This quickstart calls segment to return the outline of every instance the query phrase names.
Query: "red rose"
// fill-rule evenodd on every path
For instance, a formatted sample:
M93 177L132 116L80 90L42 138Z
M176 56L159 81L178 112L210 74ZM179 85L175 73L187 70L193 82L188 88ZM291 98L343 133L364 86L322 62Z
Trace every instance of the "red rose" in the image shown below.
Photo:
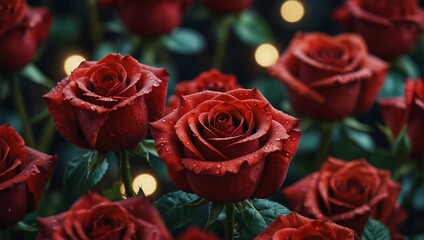
M192 3L193 0L135 0L100 0L100 4L104 7L116 7L119 16L126 28L128 28L131 32L144 37L157 37L161 35L169 33L180 25L185 12Z
M53 89L43 96L46 102L57 129L66 140L82 148L90 148L105 151L118 151L132 148L147 135L148 127L147 122L159 119L162 115L165 105L168 76L167 70L152 67L138 63L135 59L128 55L109 54L98 62L83 62L69 77L64 79Z
M370 216L384 223L390 230L392 235L392 239L397 239L402 236L397 232L398 228L406 218L406 213L396 204L397 198L401 188L400 185L390 179L390 172L378 169L372 166L363 159L347 162L329 157L318 172L313 173L307 176L298 182L284 189L283 194L287 200L289 208L303 215L313 217L317 219L330 220L338 224L354 230L360 236Z
M54 18L46 8L29 8L24 0L7 0L0 2L0 72L6 72L18 70L31 61L32 61L38 47L43 44L47 37L49 29Z
M51 239L89 239L94 240L98 239L127 240L147 239L152 240L166 240L172 238L155 207L146 198L140 197L134 197L121 201L113 203L96 193L90 193L85 195L72 205L68 211L60 214L44 218L38 218L39 228L38 240Z
M196 227L190 227L184 231L177 239L178 240L220 240L220 238L214 234L210 232L207 232L203 230Z
M346 30L360 33L366 41L371 53L386 59L392 59L409 52L413 49L416 40L424 26L424 15L423 10L419 8L416 0L383 0L379 1L371 0L347 0L345 6L338 8L334 13L335 19L341 23Z
M174 184L183 191L192 192L206 199L216 202L225 203L238 202L248 198L265 198L275 193L281 186L285 178L289 164L298 147L300 135L299 120L274 109L258 90L235 89L226 93L207 91L181 97L177 110L150 125L155 141L156 148L161 158L166 163L170 177Z
M0 228L10 226L16 223L20 220L28 213L34 211L37 207L45 186L53 170L55 164L57 160L57 156L50 156L27 147L25 145L24 141L14 129L8 125L0 125L0 201L1 205L0 210Z
M273 222L259 235L254 240L272 240L295 239L315 239L338 240L360 240L353 230L337 225L330 221L320 220L315 220L304 217L294 212L293 212L286 216L281 215Z
M254 0L233 0L229 1L225 0L202 0L201 3L204 7L213 12L220 13L237 13L248 8L252 5L253 1Z
M275 64L268 69L270 74L285 84L288 89L288 98L294 110L300 114L317 119L330 120L340 120L350 115L365 112L371 107L378 92L382 85L389 67L386 63L368 54L364 42L359 36L351 34L343 34L333 37L320 33L313 33L305 34L299 33L294 38L288 48Z
M416 159L424 160L424 117L424 80L421 79L414 82L409 80L406 82L405 89L405 98L401 98L385 99L380 101L380 110L383 117L389 126L394 137L396 138L406 124L409 138L412 144L412 149L411 156Z
M209 90L221 92L226 92L230 90L236 89L242 87L237 84L237 79L235 75L229 74L224 74L215 68L211 70L207 71L200 74L194 79L191 81L183 81L177 84L175 94L169 98L168 105L166 112L167 114L173 111L177 107L179 99L182 96L200 92L205 90Z

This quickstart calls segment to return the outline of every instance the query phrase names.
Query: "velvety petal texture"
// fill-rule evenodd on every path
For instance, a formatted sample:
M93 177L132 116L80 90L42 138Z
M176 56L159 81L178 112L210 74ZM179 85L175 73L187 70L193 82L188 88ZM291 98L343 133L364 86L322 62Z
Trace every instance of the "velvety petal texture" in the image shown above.
M345 5L336 9L333 15L335 19L341 23L345 30L359 33L363 36L371 53L385 59L393 59L403 54L409 53L413 48L418 37L424 26L424 12L419 6L417 0L384 0L380 1L370 0L347 0Z
M293 212L286 216L281 215L273 222L260 234L254 240L272 240L301 239L314 239L337 240L360 240L353 230L346 228L326 220L315 220L304 217L294 212Z
M0 125L0 206L0 228L11 226L23 218L26 214L34 211L37 207L45 186L49 179L57 160L57 156L51 156L26 147L24 141L18 133L10 125Z
M180 25L185 14L188 8L192 4L192 0L136 0L138 1L130 0L100 0L100 4L105 7L115 7L120 18L126 28L136 34L145 37L157 37L161 35L169 33Z
M36 53L37 48L45 42L51 25L53 21L53 15L45 8L30 8L27 4L25 0L6 0L0 2L0 72L9 72L18 70L30 62L31 62Z
M177 108L180 97L182 96L200 92L206 90L216 91L221 92L225 92L236 89L241 87L237 82L236 76L231 74L225 74L216 69L212 69L198 75L195 79L188 81L182 81L178 83L175 90L175 94L170 97L168 103L166 110L166 114L168 114Z
M128 240L146 239L159 240L169 240L173 238L166 228L158 212L152 203L144 197L135 197L125 200L113 203L97 193L89 193L80 198L67 212L52 216L43 218L38 218L39 227L38 240L51 239L89 239L94 240L105 239Z
M152 67L139 63L129 55L110 54L97 62L83 62L69 77L64 79L54 88L43 96L58 131L64 138L78 147L94 149L104 151L117 151L131 149L146 136L148 129L148 122L155 121L162 116L165 106L168 78L168 74L165 69Z
M223 0L201 0L201 4L207 9L213 12L221 14L226 13L237 13L242 11L248 8L252 5L253 1L254 0L233 0L229 1Z
M370 165L366 160L362 159L346 162L336 158L329 157L318 172L313 173L307 176L296 183L284 189L283 194L288 203L289 208L303 215L312 217L316 219L330 220L338 224L352 229L360 236L370 216L384 223L390 230L393 239L399 239L394 236L402 236L398 231L400 226L406 218L406 214L396 202L401 186L390 179L390 172L378 169ZM394 212L398 221L393 221Z
M248 198L266 198L278 191L284 181L290 162L297 150L300 137L299 120L273 108L257 89L236 89L224 93L212 91L206 91L181 97L177 108L165 117L151 124L151 130L155 140L156 148L162 160L166 163L171 179L177 187L186 192L193 192L206 199L216 202L225 203L238 202Z
M403 127L407 126L407 130L412 146L411 155L415 160L424 161L424 107L424 80L419 79L415 81L409 80L405 83L405 98L400 98L384 99L379 101L381 115L389 127L395 139L401 131Z
M321 120L341 120L346 117L364 112L370 109L379 90L384 82L389 66L388 64L367 53L366 45L359 35L351 34L342 34L333 37L320 33L298 33L293 39L289 46L275 64L268 69L269 74L284 84L288 89L288 97L291 105L298 114Z

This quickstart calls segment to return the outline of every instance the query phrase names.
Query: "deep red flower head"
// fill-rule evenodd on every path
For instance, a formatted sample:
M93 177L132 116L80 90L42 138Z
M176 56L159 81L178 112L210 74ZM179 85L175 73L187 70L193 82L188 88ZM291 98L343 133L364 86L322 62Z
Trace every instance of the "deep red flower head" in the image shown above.
M330 221L322 220L315 220L304 217L294 212L293 212L286 216L280 216L273 222L260 234L254 240L265 240L304 239L315 239L338 240L359 240L359 238L354 231L336 224Z
M53 17L47 8L29 8L25 0L0 0L0 72L6 72L15 71L32 61L38 47L44 43L47 37L51 25L53 21Z
M206 90L216 91L221 92L226 92L230 90L236 89L241 87L237 82L236 76L229 74L225 74L216 69L211 69L211 70L204 72L200 74L194 79L190 81L183 81L178 83L176 87L175 94L169 98L168 105L166 110L166 114L171 112L178 106L178 102L181 96L187 95L200 92Z
M415 81L407 80L405 87L405 97L398 98L386 99L380 101L380 110L383 118L390 128L393 135L396 138L405 125L407 127L407 131L412 145L412 150L411 154L414 159L424 161L424 107L424 82L421 78Z
M281 186L285 178L289 164L297 149L300 137L299 120L273 108L257 89L250 90L242 89L236 89L225 93L206 91L181 97L177 109L163 118L150 125L155 141L156 148L162 160L166 163L171 180L180 189L187 192L193 192L202 197L209 200L223 203L238 202L248 198L265 198L275 193Z
M298 33L293 39L289 46L275 64L268 69L269 73L288 88L288 98L294 110L299 114L316 119L331 120L341 120L346 117L365 112L370 109L385 79L389 65L376 57L368 54L365 43L360 36L353 34L342 34L333 37L320 33Z
M171 240L172 238L154 205L147 199L142 197L134 197L118 202L112 202L97 193L90 193L85 195L75 202L69 210L60 214L43 218L38 218L39 227L38 240L51 239L83 239L98 240L102 239L123 240Z
M19 221L27 214L34 211L37 207L45 186L53 170L55 164L57 160L57 156L50 156L30 148L26 147L24 141L18 133L10 125L0 125L0 202L1 206L0 211L0 228L11 226Z
M296 183L288 187L283 190L283 195L287 199L289 208L303 215L312 217L317 219L330 220L340 225L354 230L360 236L364 228L370 217L378 220L385 224L390 230L392 239L402 239L401 235L398 231L400 226L406 218L406 214L397 203L397 198L401 188L399 184L390 179L390 172L378 169L372 166L364 159L346 162L335 158L329 157L320 170L305 177Z
M412 50L418 37L424 26L424 12L419 6L416 0L347 0L345 5L335 10L334 14L334 18L341 23L345 30L359 33L363 36L371 53L376 55L385 59L393 59Z
M104 151L117 151L131 149L145 137L148 131L148 122L161 118L165 107L168 75L165 69L152 67L140 63L129 55L110 54L97 62L83 62L69 77L64 79L54 88L42 97L46 102L57 129L64 138L75 145L84 148L89 148Z

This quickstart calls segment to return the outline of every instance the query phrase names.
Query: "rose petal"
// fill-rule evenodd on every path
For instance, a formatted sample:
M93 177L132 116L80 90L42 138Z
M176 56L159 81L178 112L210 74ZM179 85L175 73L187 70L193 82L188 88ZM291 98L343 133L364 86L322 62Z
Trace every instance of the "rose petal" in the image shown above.
M283 151L279 151L272 153L267 157L263 172L267 174L263 174L256 190L253 197L258 198L265 198L269 197L276 192L282 185L285 179L286 175L280 173L287 173L290 162L297 150L300 140L301 131L292 131L288 133L290 137L283 141Z
M309 87L296 78L292 72L290 72L290 69L298 69L300 62L295 56L291 54L290 50L300 41L300 40L297 34L296 36L292 41L290 45L284 54L279 58L275 64L268 68L268 73L275 78L280 81L287 87L292 91L294 91L298 94L305 97L311 98L311 101L322 103L325 101L324 96Z
M356 113L360 113L368 111L371 107L386 78L387 73L389 69L390 65L383 61L369 54L365 61L364 66L372 72L372 77L366 78L362 81L362 85L358 103L357 103L355 111Z
M144 221L153 225L158 228L162 238L160 239L173 239L170 233L167 229L159 213L153 204L147 198L141 197L134 197L126 200L120 201L117 204L121 206L127 210L131 215L137 219L144 220Z
M287 203L287 205L291 210L299 213L303 215L309 215L304 206L307 193L311 191L317 191L315 188L315 184L319 177L319 173L313 173L301 179L293 184L289 186L284 188L282 191L283 196Z
M86 194L81 197L70 207L68 211L72 212L73 211L83 210L87 210L100 203L105 202L110 202L108 199L99 194L95 192L93 192L89 194Z
M64 101L64 97L62 94L63 89L70 83L69 79L64 79L54 88L49 92L43 96L43 97L47 104L50 113L55 123L56 127L59 132L64 138L72 143L77 146L83 148L89 148L89 145L85 141L81 130L78 122L76 118L76 110L68 101Z
M405 123L406 119L406 113L407 107L405 102L404 99L400 98L395 98L391 99L384 99L379 101L380 109L381 114L383 118L388 125L392 133L394 138L396 138L401 131Z
M237 173L245 162L250 166L256 165L257 164L266 158L266 156L273 152L280 151L283 144L281 140L286 139L289 137L288 135L284 136L285 130L281 125L273 121L272 126L274 126L270 128L269 135L270 137L266 143L264 143L263 147L249 154L243 155L239 157L230 160L215 162L211 162L187 158L182 158L181 161L187 170L192 171L197 174L214 175L223 175L227 173Z

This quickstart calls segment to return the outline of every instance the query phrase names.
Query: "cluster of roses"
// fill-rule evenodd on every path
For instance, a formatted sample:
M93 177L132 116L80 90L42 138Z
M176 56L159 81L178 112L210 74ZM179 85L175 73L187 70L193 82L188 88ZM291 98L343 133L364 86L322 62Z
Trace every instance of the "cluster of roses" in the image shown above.
M297 150L301 134L299 120L274 108L259 91L240 88L235 77L212 70L201 74L193 81L180 83L165 110L168 76L167 70L141 64L129 56L110 54L97 62L84 62L69 76L43 97L59 132L65 139L81 148L103 151L125 151L133 148L151 132L160 158L166 163L169 176L177 188L217 203L234 203L253 198L266 198L278 192L284 181L291 161ZM368 53L367 47L378 56L392 58L410 50L418 32L423 26L423 16L415 1L380 1L378 5L371 1L350 0L335 14L348 28L363 34L365 41L357 34L344 34L332 37L319 33L297 34L288 48L275 65L269 68L269 73L287 86L290 103L297 114L322 120L337 120L369 110L386 76L388 64ZM372 166L364 160L347 162L329 157L319 171L282 190L291 210L298 212L279 217L256 239L301 239L305 237L315 237L321 239L358 239L370 217L377 219L389 227L393 239L401 238L398 228L406 216L396 202L401 186L390 179L390 173ZM113 203L94 192L82 197L67 212L38 220L40 229L38 239L172 239L156 209L145 197L134 197ZM36 208L57 158L26 147L22 138L9 125L1 125L0 133L0 227L13 225ZM124 23L131 30L147 35L164 34L179 24L182 12L191 1L138 1L110 0L102 3L116 6ZM422 80L406 82L406 99L382 100L382 114L396 136L406 123L413 145L412 156L422 160L424 120L424 84ZM0 42L20 34L24 34L11 43L34 48L42 42L48 27L36 28L38 23L52 21L45 15L36 15L46 10L30 10L23 1L15 0L0 4L1 9L12 16L1 17L0 22L7 21L6 27L0 26ZM167 29L161 29L154 24L135 25L134 17L148 17L138 12L137 5L147 9L160 6L169 13L160 17ZM250 6L251 1L204 1L204 5L217 12L239 11ZM196 231L182 235L180 239L218 239ZM0 54L17 48L0 44ZM389 37L395 37L395 46L383 46ZM6 70L22 67L22 61L13 62ZM34 51L24 51L28 56L27 63L32 57ZM31 41L30 45L18 41Z

